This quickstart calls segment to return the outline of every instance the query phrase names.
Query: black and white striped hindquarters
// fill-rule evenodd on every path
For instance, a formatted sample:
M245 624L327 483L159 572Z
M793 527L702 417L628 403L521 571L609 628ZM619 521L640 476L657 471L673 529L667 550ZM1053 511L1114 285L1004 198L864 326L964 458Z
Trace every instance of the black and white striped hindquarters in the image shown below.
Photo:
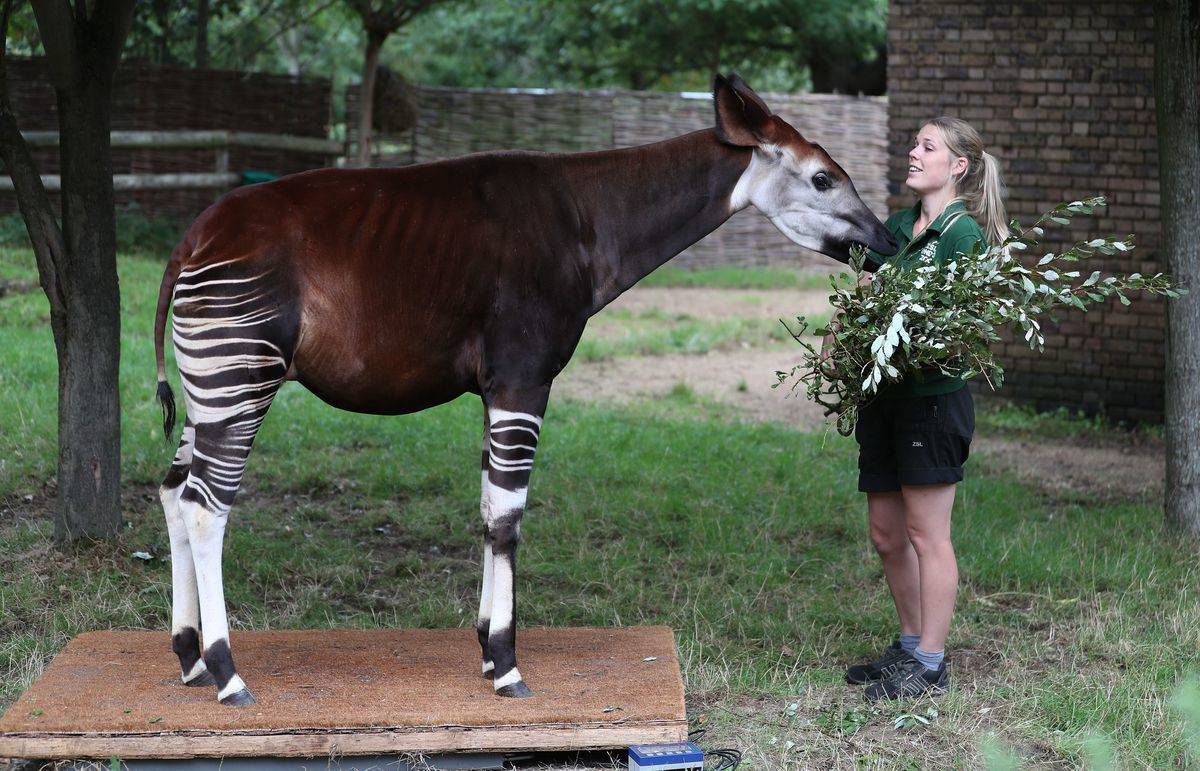
M288 369L296 334L295 314L284 304L274 271L236 260L220 262L182 271L174 290L173 335L177 362L183 386L188 419L197 429L190 474L183 495L215 513L224 514L232 505L251 444Z
M296 338L297 314L273 271L240 261L225 261L181 271L174 289L173 339L186 402L187 424L175 466L164 483L163 500L172 537L173 565L178 552L190 551L194 574L181 569L173 577L175 600L172 625L186 683L201 670L192 659L196 646L196 609L190 604L195 596L203 640L202 661L222 703L241 706L255 701L236 670L230 644L222 581L222 545L227 516L234 501L254 438L288 369ZM186 463L186 479L180 480Z

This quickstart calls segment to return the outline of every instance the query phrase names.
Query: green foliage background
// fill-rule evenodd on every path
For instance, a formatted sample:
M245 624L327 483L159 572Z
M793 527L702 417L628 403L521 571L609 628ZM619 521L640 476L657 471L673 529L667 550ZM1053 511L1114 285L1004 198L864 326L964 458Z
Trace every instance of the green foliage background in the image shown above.
M887 0L856 2L829 0L616 0L594 3L571 0L448 0L438 3L387 40L380 62L422 84L468 87L626 88L668 90L708 90L714 70L736 70L761 91L798 91L812 87L812 64L850 67L877 59L885 44ZM331 77L337 92L360 76L364 38L358 16L339 0L210 0L209 49L210 67ZM194 67L198 0L156 0L138 3L124 58ZM8 47L13 55L37 55L41 50L31 8L24 3L14 16Z

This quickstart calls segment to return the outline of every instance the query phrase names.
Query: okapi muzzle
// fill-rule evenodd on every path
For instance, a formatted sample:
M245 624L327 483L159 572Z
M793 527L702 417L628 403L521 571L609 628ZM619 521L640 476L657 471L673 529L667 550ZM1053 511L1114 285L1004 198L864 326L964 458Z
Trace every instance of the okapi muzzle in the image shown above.
M844 262L854 242L891 255L896 243L860 200L845 172L819 147L807 142L737 77L715 78L716 126L647 146L590 153L495 152L395 169L319 169L232 191L199 216L173 252L162 280L155 326L158 389L168 436L174 425L174 401L163 362L168 313L187 413L177 452L160 489L172 550L172 644L186 685L214 687L222 704L246 705L255 699L234 666L222 582L222 538L255 436L283 382L294 379L332 406L379 415L410 414L472 392L482 400L481 525L481 590L476 625L482 653L481 671L500 696L529 696L532 692L517 668L515 586L521 523L551 384L573 354L589 318L650 272L721 225L736 211L754 204L793 241Z

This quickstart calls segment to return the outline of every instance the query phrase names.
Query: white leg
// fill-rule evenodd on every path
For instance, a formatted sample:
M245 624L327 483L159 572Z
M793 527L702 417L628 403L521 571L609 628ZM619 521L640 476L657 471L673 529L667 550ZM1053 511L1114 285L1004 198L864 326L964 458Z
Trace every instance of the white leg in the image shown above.
M488 638L490 626L492 596L492 551L486 533L483 538L482 553L482 572L480 598L476 624L477 633L482 653L482 673L485 677L490 675L494 668L488 645ZM485 405L484 412L484 427L482 449L480 504L480 513L485 526L489 518L489 504L487 492L490 448L487 418L487 409Z
M486 676L494 670L494 663L490 657L487 646L487 639L489 634L491 614L493 585L493 558L490 545L485 536L483 546L483 564L479 612L477 619L476 628L479 634L483 651L482 672Z
M516 554L520 536L520 526L526 503L529 483L549 390L549 384L533 389L510 391L498 389L485 398L488 407L486 415L488 459L483 487L486 504L483 509L490 557L490 614L486 649L493 664L493 686L498 695L509 697L525 697L533 695L517 668L516 643L515 580Z
M200 612L204 634L204 660L218 687L218 699L226 704L239 705L253 702L253 698L236 672L229 643L228 623L224 599L221 561L226 515L214 513L199 503L185 499L181 503L182 515L187 527L198 586Z
M180 660L181 678L184 684L192 686L214 685L214 681L201 656L199 631L200 621L197 582L186 525L180 511L180 498L191 462L195 431L188 423L183 429L180 444L171 468L159 491L167 525L171 549L172 583L172 648Z

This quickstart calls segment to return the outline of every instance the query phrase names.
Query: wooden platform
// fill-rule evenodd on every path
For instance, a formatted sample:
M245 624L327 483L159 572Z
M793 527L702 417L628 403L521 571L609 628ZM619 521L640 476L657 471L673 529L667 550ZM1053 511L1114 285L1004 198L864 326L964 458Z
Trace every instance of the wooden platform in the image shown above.
M500 751L621 748L632 744L687 740L683 687L670 627L628 628L533 628L518 630L519 670L536 695L523 699L499 698L479 671L479 651L474 629L410 630L235 632L231 638L238 669L259 701L248 708L230 708L215 702L215 689L182 686L167 632L94 632L77 636L53 661L40 678L0 719L0 758L161 758L258 756L301 757L409 752Z

